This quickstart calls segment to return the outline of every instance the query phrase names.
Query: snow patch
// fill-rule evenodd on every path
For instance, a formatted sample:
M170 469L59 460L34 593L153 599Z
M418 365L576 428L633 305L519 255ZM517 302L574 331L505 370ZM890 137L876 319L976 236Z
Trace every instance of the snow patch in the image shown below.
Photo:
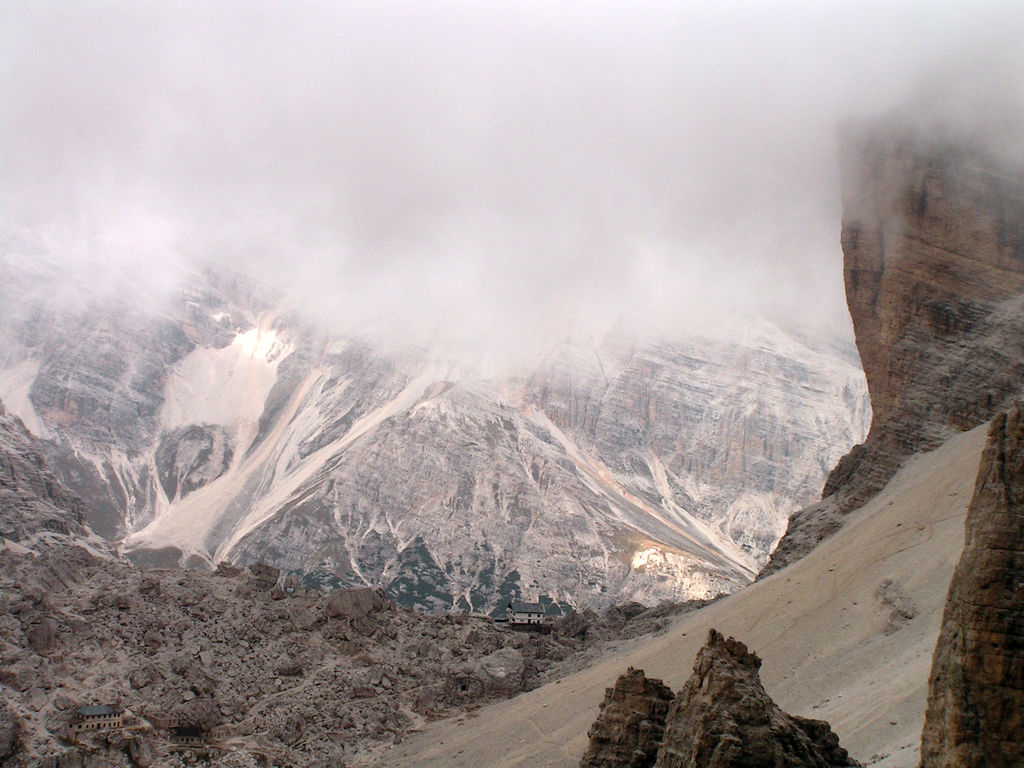
M293 349L273 329L257 327L243 333L238 333L230 345L220 349L204 348L196 349L179 362L168 378L160 421L166 429L195 425L212 424L223 426L235 437L236 454L242 454L255 436L266 400L277 378L277 366Z

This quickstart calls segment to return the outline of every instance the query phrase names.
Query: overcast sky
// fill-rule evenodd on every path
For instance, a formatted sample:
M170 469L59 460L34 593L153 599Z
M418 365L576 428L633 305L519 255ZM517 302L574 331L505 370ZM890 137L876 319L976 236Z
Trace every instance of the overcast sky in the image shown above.
M217 2L54 2L5 0L0 6L0 212L6 231L32 232L73 279L128 275L147 290L169 285L183 259L207 259L261 269L338 325L381 319L398 333L425 333L513 351L562 333L596 330L621 313L669 328L740 307L849 333L842 288L835 126L843 118L899 108L956 119L966 131L1019 118L1024 111L1024 2L712 2L572 2L513 0L410 2Z

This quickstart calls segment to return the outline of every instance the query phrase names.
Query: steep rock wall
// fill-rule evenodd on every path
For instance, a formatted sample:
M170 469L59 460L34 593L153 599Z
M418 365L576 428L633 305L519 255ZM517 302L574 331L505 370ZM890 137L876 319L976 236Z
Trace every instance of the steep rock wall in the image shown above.
M781 535L791 512L815 498L828 468L867 431L867 389L849 350L794 337L766 322L705 338L694 329L678 338L568 341L510 378L481 381L426 350L388 348L355 335L334 336L241 282L199 274L187 289L146 311L132 308L133 296L100 304L86 295L78 308L57 312L19 300L17 271L0 273L8 301L0 306L0 395L40 440L52 471L86 501L89 525L140 565L210 567L224 559L239 563L265 561L325 586L381 585L397 601L427 609L493 611L524 592L544 592L563 606L707 598L748 584Z
M37 441L29 434L20 420L7 413L4 405L0 402L0 550L4 539L30 546L36 538L49 535L85 538L89 533L84 524L84 504L79 497L59 482L46 465Z
M922 741L922 768L1007 768L1024 764L1024 588L1020 576L1024 562L1024 404L1018 403L993 421L979 469L975 491L966 518L966 544L951 584L930 680L928 707Z
M991 418L1022 391L1024 370L1024 175L977 151L942 140L926 138L898 125L886 124L849 128L843 135L842 168L843 210L842 242L847 298L871 398L872 424L867 439L840 461L825 483L822 502L796 514L764 574L773 572L802 555L841 525L843 517L877 492L911 453L936 447L954 431L967 430Z

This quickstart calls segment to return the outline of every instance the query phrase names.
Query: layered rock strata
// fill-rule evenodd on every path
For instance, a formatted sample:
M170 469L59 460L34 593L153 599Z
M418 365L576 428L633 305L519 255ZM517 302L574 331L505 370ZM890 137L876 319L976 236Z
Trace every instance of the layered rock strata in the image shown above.
M59 482L47 466L37 441L29 434L20 420L8 413L0 402L0 538L24 545L31 545L37 538L50 536L83 538L89 535L84 523L85 515L84 503L79 497Z
M843 134L842 173L843 207L842 242L847 299L871 398L873 417L867 440L841 460L825 483L822 502L795 514L765 573L771 573L805 554L821 539L841 527L843 517L881 489L908 455L937 447L954 431L969 429L992 418L1022 391L1024 366L1024 174L977 151L888 124L850 128Z
M392 345L352 333L333 334L287 304L225 277L197 273L176 297L122 295L99 300L85 292L72 306L56 307L39 298L49 278L27 281L18 261L0 262L0 396L42 444L53 473L87 502L88 524L140 566L214 568L219 561L269 563L325 587L383 586L395 601L431 611L456 610L500 614L509 600L544 593L560 608L712 598L750 583L778 540L792 511L816 499L826 469L866 433L866 387L851 350L795 337L764 321L735 330L692 328L674 338L634 338L621 329L605 338L569 340L501 379L478 378L441 351Z
M1018 403L992 422L966 521L966 544L951 584L938 643L935 650L921 750L923 768L1007 768L1024 765L1024 583L1020 580L1024 569L1024 404Z
M590 743L587 751L580 763L580 768L649 768L654 765L665 728L666 716L674 696L670 689L659 680L646 677L643 670L630 667L616 682L613 688L608 689L594 725L588 732Z
M860 765L849 757L827 722L789 715L780 709L765 692L759 677L760 659L734 638L726 638L712 628L707 643L698 654L691 677L677 695L669 711L663 739L655 765L659 768L775 768L782 766L800 766L804 768L836 768Z

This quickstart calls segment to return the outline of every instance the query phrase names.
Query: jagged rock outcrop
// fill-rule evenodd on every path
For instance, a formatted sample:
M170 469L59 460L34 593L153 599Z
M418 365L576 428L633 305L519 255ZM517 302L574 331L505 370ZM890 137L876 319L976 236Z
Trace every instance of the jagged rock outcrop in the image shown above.
M881 489L908 455L937 447L954 431L969 429L990 419L1022 391L1024 365L1024 172L953 141L928 137L891 123L848 128L843 134L842 171L843 209L842 242L847 299L871 398L872 424L866 441L841 460L825 483L822 502L795 514L764 575L775 571L802 555L841 526L843 517Z
M659 680L646 677L643 670L630 667L606 693L596 720L588 733L590 744L580 763L580 768L648 768L654 765L665 728L665 720L674 696L670 689Z
M951 583L929 684L929 697L921 748L922 768L1008 768L1024 765L1024 585L1020 579L1024 569L1024 403L1018 403L995 418L990 428L966 522L966 544Z
M678 693L668 714L663 741L655 765L660 768L836 768L860 765L849 757L826 722L789 715L781 710L766 693L759 678L760 659L737 640L724 637L712 628L707 643L698 654L692 676Z

